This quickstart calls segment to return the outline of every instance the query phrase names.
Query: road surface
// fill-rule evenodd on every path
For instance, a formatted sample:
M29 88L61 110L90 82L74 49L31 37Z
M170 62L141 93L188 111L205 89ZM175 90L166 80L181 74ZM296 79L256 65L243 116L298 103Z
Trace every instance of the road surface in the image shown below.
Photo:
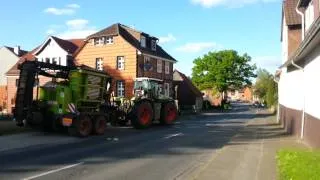
M0 179L44 179L48 180L61 179L71 180L72 179L91 179L95 180L102 179L119 179L142 180L185 179L203 166L224 146L244 127L246 122L255 117L254 112L249 110L249 107L243 104L236 104L232 111L224 113L204 113L194 116L183 116L172 127L167 127L156 125L149 129L145 130L137 130L130 128L108 128L104 136L79 139L75 141L56 143L51 145L26 147L25 148L1 151L0 156Z

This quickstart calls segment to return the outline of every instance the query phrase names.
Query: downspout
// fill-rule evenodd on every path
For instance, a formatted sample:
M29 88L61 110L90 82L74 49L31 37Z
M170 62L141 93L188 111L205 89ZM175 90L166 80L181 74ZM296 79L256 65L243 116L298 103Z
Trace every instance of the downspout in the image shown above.
M304 40L305 36L305 18L304 13L299 10L299 6L301 2L301 0L299 0L296 7L296 12L301 16L302 22L302 41ZM305 118L305 91L303 91L303 103L302 114L302 118L301 133L300 138L303 139L304 135ZM304 81L304 68L303 68L300 66L294 63L293 59L291 62L291 64L294 66L301 70L302 70L303 79Z
M305 91L303 91L303 101L302 114L301 131L300 138L303 139L304 135L305 118ZM302 71L303 79L304 81L304 68L294 63L293 59L291 62L292 65Z
M302 34L301 32L302 36L302 40L304 40L305 34L305 20L304 13L299 10L299 5L301 1L302 0L299 0L296 7L296 12L301 16L302 20L301 24L302 22Z
M278 96L277 111L277 117L276 120L277 118L277 123L280 123L280 109L279 94L279 80L276 79L276 76L274 79L274 82L276 82L278 86Z

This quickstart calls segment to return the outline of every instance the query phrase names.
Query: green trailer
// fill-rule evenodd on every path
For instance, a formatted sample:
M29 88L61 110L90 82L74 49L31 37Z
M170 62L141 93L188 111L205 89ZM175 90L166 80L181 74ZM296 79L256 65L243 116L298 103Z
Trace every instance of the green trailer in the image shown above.
M48 130L68 129L71 134L76 134L80 136L87 136L91 133L100 134L104 133L106 124L109 117L109 113L107 113L105 108L107 103L106 100L109 92L111 81L111 77L104 72L94 70L86 66L71 67L66 67L39 62L25 62L20 67L20 76L18 86L16 102L16 106L14 112L14 116L18 126L26 124L35 127L42 127ZM34 97L34 87L29 84L37 84L39 74L53 79L42 86L37 87L36 94Z

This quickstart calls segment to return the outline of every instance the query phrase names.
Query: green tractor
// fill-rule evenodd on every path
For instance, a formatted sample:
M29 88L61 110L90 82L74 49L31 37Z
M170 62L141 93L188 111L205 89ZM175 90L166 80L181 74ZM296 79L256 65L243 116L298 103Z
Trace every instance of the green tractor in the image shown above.
M162 90L162 83L160 80L145 78L139 78L135 80L134 97L130 100L115 98L111 98L111 85L112 78L104 72L96 70L86 66L79 66L67 67L35 61L27 61L19 66L20 71L16 99L16 105L13 111L14 117L18 126L28 125L32 127L40 127L46 129L55 131L62 130L68 130L69 134L85 137L91 134L96 134L100 135L104 134L107 124L124 124L130 121L135 128L140 129L149 127L153 121L159 121L163 124L171 124L177 119L177 110L174 100L163 95ZM39 87L39 75L51 78L53 80Z
M150 78L137 78L134 83L134 98L131 99L131 103L132 105L127 117L127 119L131 121L131 123L135 128L140 129L146 128L150 126L153 121L158 121L162 124L167 125L173 124L176 119L177 119L178 113L176 105L174 99L168 97L164 95L163 88L163 83L161 80Z

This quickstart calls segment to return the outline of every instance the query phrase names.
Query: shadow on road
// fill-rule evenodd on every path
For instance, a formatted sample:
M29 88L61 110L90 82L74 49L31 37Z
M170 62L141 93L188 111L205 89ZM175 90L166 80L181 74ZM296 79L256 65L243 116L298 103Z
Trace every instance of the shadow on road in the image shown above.
M261 138L273 138L286 136L279 124L273 124L267 125L263 123L245 126L248 121L257 118L261 119L270 117L270 115L256 115L249 110L249 106L236 104L234 109L226 113L208 112L193 116L180 117L180 123L170 127L156 126L152 128L142 131L135 130L131 128L109 128L105 136L99 137L94 137L80 140L74 143L63 144L40 148L22 149L15 152L6 152L0 154L0 158L2 162L0 165L0 173L5 174L36 171L36 167L54 166L74 162L85 161L86 164L110 164L140 158L144 158L162 156L188 156L197 155L209 150L210 151L218 149L228 144L237 133L241 132L244 136L238 137L238 143L250 141ZM165 136L176 133L180 133L184 136L169 138ZM251 136L257 131L261 132L255 137ZM116 141L114 137L119 138Z

